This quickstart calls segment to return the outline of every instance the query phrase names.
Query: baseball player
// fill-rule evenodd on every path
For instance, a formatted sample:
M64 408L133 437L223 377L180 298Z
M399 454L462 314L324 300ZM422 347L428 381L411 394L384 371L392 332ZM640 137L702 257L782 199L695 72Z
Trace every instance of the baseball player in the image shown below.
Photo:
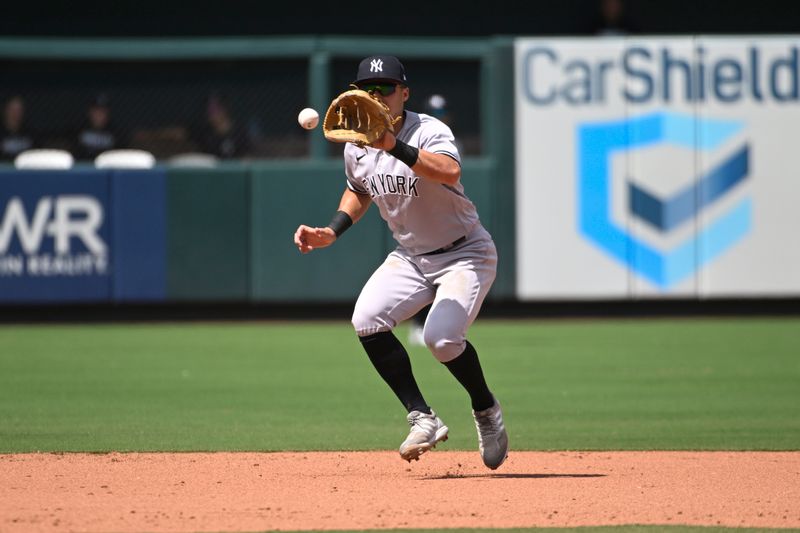
M496 276L497 253L492 238L481 225L474 204L466 197L461 181L460 157L450 128L432 116L403 109L410 93L403 64L394 56L374 55L360 61L354 85L381 98L398 122L378 140L363 148L349 142L344 149L346 186L337 211L327 227L298 226L293 239L301 254L331 245L375 203L388 224L398 245L364 285L356 304L351 322L372 364L408 411L409 434L398 450L402 458L410 462L448 438L448 428L426 402L413 375L408 353L393 333L395 326L431 303L423 334L425 343L436 358L454 375L470 396L482 460L492 470L500 466L507 457L508 440L500 405L488 387L475 349L466 338L467 329L474 320Z

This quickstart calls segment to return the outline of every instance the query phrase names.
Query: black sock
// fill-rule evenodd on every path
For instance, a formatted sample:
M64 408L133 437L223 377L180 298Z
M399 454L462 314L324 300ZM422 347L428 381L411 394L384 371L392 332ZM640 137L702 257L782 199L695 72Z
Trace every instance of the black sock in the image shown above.
M371 361L375 368L409 412L416 410L430 414L431 410L425 401L420 391L413 375L410 360L406 350L392 332L388 331L374 334L359 338Z
M468 392L470 396L473 410L480 411L490 408L494 405L494 399L486 383L476 351L469 341L467 341L465 350L456 358L444 364Z

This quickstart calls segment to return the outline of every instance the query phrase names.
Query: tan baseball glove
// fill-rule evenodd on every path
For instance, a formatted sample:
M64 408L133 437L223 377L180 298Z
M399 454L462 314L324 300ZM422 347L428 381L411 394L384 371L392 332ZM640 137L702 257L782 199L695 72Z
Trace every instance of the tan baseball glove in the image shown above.
M388 107L376 97L361 89L353 89L344 92L337 96L331 103L325 115L323 123L323 130L325 138L333 142L341 143L350 142L362 147L381 138L387 130L394 133L394 126L398 119L392 119Z

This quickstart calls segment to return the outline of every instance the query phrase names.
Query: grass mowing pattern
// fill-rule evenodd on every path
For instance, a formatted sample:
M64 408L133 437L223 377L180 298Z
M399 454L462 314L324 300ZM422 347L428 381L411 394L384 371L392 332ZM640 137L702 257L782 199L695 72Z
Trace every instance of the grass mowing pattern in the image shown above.
M0 326L0 452L51 451L332 450L395 449L406 433L404 410L371 367L348 323L220 323ZM479 353L489 382L503 404L513 449L539 450L714 449L792 450L800 445L800 318L743 319L528 321L478 320L469 334ZM426 398L452 430L446 449L475 449L477 444L467 396L454 379L423 347L410 350L415 373Z

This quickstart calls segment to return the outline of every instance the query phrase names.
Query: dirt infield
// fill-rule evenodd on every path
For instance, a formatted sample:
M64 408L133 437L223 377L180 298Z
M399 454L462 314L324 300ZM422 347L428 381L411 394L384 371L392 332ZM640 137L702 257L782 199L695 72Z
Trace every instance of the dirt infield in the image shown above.
M520 527L640 524L676 524L766 527L800 527L800 452L514 452L496 473L484 468L476 452L433 451L409 466L394 452L44 454L0 455L0 531L10 533L33 532L179 532L394 528Z

